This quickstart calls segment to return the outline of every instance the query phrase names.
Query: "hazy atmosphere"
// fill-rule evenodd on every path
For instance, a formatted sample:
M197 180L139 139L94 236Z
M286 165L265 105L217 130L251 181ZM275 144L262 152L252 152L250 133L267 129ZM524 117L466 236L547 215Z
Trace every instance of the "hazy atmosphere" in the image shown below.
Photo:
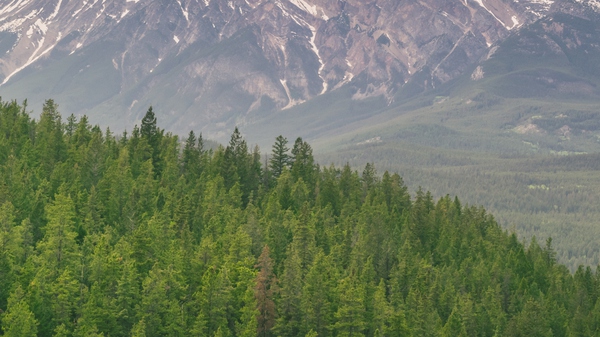
M600 3L594 0L107 0L0 0L0 336L594 336L600 334L600 158Z

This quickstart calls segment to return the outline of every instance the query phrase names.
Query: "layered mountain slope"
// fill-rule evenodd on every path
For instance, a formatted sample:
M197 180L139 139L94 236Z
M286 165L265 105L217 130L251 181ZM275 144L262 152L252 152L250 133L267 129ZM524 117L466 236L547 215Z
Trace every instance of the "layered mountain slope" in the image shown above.
M600 198L600 184L598 177L600 130L600 20L594 11L563 4L559 11L551 13L535 23L522 28L500 43L494 45L480 63L458 78L404 100L398 99L390 106L382 104L372 113L359 116L348 111L333 110L326 102L321 101L321 107L353 118L345 125L320 119L329 129L320 129L313 144L321 153L318 159L323 163L349 164L360 169L367 163L376 163L380 169L401 172L410 190L416 191L419 186L431 190L434 195L459 194L468 204L485 205L506 228L514 228L521 238L552 238L561 260L569 264L573 272L579 263L595 266L600 260L600 247L596 239L600 233L600 216L597 205ZM270 122L274 126L282 125L303 107L299 106L282 113L282 119L275 115ZM318 118L317 113L294 121L299 125ZM247 134L258 134L253 124ZM277 135L273 133L264 137L272 140ZM293 135L293 130L289 129L282 134Z
M467 70L448 82L436 84L435 88L423 91L417 84L432 77L424 70L411 78L394 97L394 102L378 99L352 100L354 84L289 110L273 113L244 128L245 133L261 140L260 144L267 144L278 135L268 130L281 125L277 130L287 135L299 134L296 130L303 130L302 135L318 145L346 146L373 139L392 140L399 131L417 125L439 124L474 136L470 142L456 142L452 139L436 144L446 148L460 143L460 148L471 150L474 143L487 151L493 148L503 153L530 151L528 143L534 143L546 153L550 151L565 153L597 151L600 97L600 16L593 7L581 6L574 2L562 2L544 17L511 33L508 37L494 44L479 61L468 66ZM431 136L419 135L412 140L421 145L431 145ZM516 141L498 148L502 142L494 136L502 138L514 137ZM459 136L454 132L449 137ZM545 138L542 145L539 138Z
M128 128L140 118L151 103L171 130L182 131L192 127L214 137L227 134L233 124L252 123L268 112L286 109L351 83L353 99L382 96L390 103L409 81L416 88L433 88L461 75L485 56L494 45L508 37L511 32L554 11L570 1L531 0L523 1L482 0L472 1L410 0L404 1L382 0L359 1L313 0L203 0L156 1L142 0L114 1L12 0L0 10L0 94L5 98L27 99L36 107L46 98L53 98L60 103L62 113L89 114L94 122L101 122L118 129Z

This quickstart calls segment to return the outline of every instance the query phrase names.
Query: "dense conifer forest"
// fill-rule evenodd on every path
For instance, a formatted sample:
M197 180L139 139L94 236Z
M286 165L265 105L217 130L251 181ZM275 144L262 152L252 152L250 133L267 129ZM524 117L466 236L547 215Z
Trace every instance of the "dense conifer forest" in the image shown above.
M48 100L38 121L31 118L25 105L9 102L0 103L0 327L5 336L429 336L600 336L600 272L581 267L572 275L566 267L557 263L551 240L540 244L534 239L525 247L514 233L505 232L483 208L465 205L449 196L434 201L429 193L419 189L412 198L399 175L386 172L380 175L370 163L360 173L345 167L321 167L315 163L310 145L299 138L292 144L283 137L276 138L267 160L235 130L227 147L206 150L201 136L191 132L185 141L160 129L151 107L138 128L118 136L89 123L86 117L61 119L55 103Z

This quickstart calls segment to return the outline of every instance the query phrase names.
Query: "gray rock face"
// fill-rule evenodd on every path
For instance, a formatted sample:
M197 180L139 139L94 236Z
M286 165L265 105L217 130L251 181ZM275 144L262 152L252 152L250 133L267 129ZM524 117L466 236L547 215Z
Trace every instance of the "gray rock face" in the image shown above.
M595 5L594 1L586 5L576 1L528 0L160 0L91 0L79 1L57 0L7 0L0 10L0 93L4 99L28 99L36 110L44 99L53 98L60 103L63 114L88 114L94 122L101 122L117 129L130 128L152 103L167 128L176 131L195 129L215 138L227 133L233 124L251 123L265 113L286 109L349 84L353 86L355 100L379 94L391 100L409 81L426 90L446 82L469 70L489 53L491 47L521 27L547 15L557 8L577 11Z

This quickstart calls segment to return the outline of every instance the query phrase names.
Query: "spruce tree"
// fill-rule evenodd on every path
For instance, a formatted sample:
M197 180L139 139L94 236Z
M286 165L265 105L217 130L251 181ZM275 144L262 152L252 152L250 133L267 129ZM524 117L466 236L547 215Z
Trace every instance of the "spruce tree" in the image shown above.
M18 255L18 251L22 242L18 236L14 226L15 218L15 211L14 206L9 201L0 206L0 308L5 308L7 299L8 299L12 285L15 280L14 270L13 270L16 263L15 259Z
M340 303L337 311L335 315L336 322L333 326L337 336L346 337L356 336L357 337L364 336L364 331L367 325L364 320L365 312L365 307L363 299L364 289L362 284L357 285L355 280L348 278L342 280L338 285L338 292L340 295Z
M229 304L231 287L226 270L218 270L214 267L210 267L203 275L201 288L194 296L201 309L196 319L193 332L197 335L202 335L211 336L216 333L219 329L228 331L227 324L227 309Z
M293 157L291 158L292 164L291 172L295 180L302 178L312 192L314 190L316 183L316 167L311 146L300 137L298 137L295 142L291 152Z
M38 323L33 314L30 310L25 298L25 294L21 286L17 286L17 288L13 291L8 299L8 306L6 312L1 315L2 328L5 337L29 337L37 335L37 325Z
M466 337L467 333L462 317L457 307L455 307L448 319L442 330L442 337Z
M278 316L274 331L281 336L299 336L301 331L302 317L300 308L302 295L302 282L303 278L301 261L296 251L292 250L284 263L284 271L280 280L280 299L277 304L278 312Z
M221 172L226 188L229 189L237 182L241 182L240 171L244 171L244 168L239 167L244 164L242 154L247 154L247 146L240 133L237 126L231 136L229 144L225 149L222 163Z
M306 276L302 292L301 307L303 318L304 332L307 333L312 329L320 336L328 336L330 326L333 322L334 309L332 301L334 294L334 280L331 279L331 274L335 273L335 268L328 257L321 251L315 257L313 263Z
M183 150L182 155L182 171L184 175L188 178L188 181L193 181L199 176L200 172L200 160L201 150L197 146L197 141L201 141L201 137L197 140L193 131L190 131Z
M154 148L158 145L157 143L159 134L159 130L157 126L157 119L153 110L152 106L150 106L146 113L141 122L141 126L140 131L141 136L147 139L149 144Z
M157 119L153 111L152 105L150 106L142 120L140 131L140 135L146 142L149 146L151 150L151 157L155 172L155 176L160 176L163 168L163 164L160 157L161 153L160 145L162 136L162 131L158 128L157 123Z
M288 168L291 160L288 153L289 149L287 145L288 142L286 138L279 134L272 148L272 155L269 164L270 171L274 179L276 179L280 176L284 169Z
M55 196L55 200L46 206L46 211L48 222L44 229L45 233L44 238L37 244L38 257L40 266L39 271L43 272L52 277L57 277L63 270L67 269L75 273L79 271L80 257L80 252L79 247L76 241L77 234L75 231L75 216L76 218L75 206L71 198L63 193L60 193Z

